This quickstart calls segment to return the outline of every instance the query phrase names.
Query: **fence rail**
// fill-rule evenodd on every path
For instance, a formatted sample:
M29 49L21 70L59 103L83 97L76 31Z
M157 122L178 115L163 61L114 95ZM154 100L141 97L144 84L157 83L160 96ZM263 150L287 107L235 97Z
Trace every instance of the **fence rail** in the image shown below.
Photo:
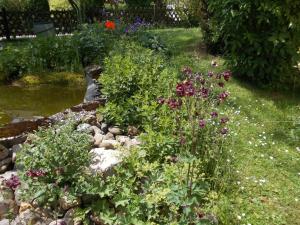
M72 33L78 27L78 20L75 12L71 10L61 11L52 11L44 13L40 12L18 11L13 12L2 9L0 12L0 38L12 39L18 37L34 35L33 29L35 21L44 21L53 23L56 34L65 34ZM86 22L91 23L97 21L103 21L109 19L117 19L127 23L131 23L138 17L149 23L162 24L169 26L183 26L185 22L182 10L167 9L152 8L137 8L122 10L109 10L101 8L96 8L91 10L86 13Z

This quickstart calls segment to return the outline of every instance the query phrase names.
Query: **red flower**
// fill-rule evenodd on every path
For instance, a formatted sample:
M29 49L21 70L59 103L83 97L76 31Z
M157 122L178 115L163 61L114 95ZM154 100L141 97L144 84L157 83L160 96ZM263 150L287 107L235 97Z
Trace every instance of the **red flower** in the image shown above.
M105 27L108 29L113 30L115 30L115 23L113 21L107 20L105 23Z
M227 81L229 81L229 80L232 75L233 74L229 71L225 71L223 74L224 79Z

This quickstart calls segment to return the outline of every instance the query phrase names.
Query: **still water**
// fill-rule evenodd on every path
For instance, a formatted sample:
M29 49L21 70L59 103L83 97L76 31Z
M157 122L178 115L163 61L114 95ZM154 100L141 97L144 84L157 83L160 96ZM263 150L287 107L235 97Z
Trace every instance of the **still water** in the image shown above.
M4 86L0 86L0 127L16 118L31 118L34 116L48 116L54 114L72 106L81 103L83 100L86 87L82 86L76 87L68 87L45 85L34 87L26 87Z

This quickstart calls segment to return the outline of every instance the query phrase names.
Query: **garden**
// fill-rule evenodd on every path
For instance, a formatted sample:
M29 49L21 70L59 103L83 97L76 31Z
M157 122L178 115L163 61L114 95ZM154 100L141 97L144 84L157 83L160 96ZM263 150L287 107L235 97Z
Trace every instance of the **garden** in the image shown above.
M95 0L61 1L46 1L46 10L70 10L76 17L76 29L64 34L58 28L56 34L3 36L0 42L0 224L31 225L39 224L62 225L178 225L296 225L300 223L300 2L290 1L207 0L153 1L128 0L124 1L100 1ZM33 10L34 0L0 0L0 8L5 7L7 12ZM103 19L97 17L98 7L113 12ZM144 10L140 17L126 15L139 7ZM88 19L94 7L95 19ZM149 18L145 13L147 8L152 10ZM163 10L164 16L157 16Z

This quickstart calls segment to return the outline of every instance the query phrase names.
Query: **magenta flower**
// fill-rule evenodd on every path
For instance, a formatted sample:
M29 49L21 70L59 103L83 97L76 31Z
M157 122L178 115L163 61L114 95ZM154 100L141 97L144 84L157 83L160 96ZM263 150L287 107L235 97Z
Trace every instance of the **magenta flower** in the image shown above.
M212 72L208 72L208 77L213 77L214 75L214 73Z
M26 175L29 177L35 178L36 177L42 177L46 175L46 172L45 172L41 170L30 170L26 172Z
M219 82L218 85L219 87L223 88L225 84L223 82Z
M159 97L157 101L159 105L160 104L161 105L165 103L165 99L163 97Z
M182 103L183 102L179 99L180 100L173 99L169 99L167 103L170 108L173 109L177 109L181 107Z
M212 118L214 118L218 117L218 113L216 112L211 112L210 114Z
M195 89L191 81L188 81L184 83L184 91L186 96L194 96L195 94Z
M223 74L224 79L227 81L229 81L229 80L232 75L231 71L225 71Z
M177 84L176 88L176 92L177 96L182 97L185 95L185 85L182 83L178 83L180 84Z
M226 100L229 95L229 93L225 91L221 93L220 92L219 96L218 96L220 101L222 102Z
M206 124L206 121L203 119L202 118L199 122L199 124L200 128L204 128Z
M228 133L228 129L227 128L223 128L221 131L222 136L223 135L226 135Z
M182 73L187 76L190 76L192 73L192 69L189 67L185 67L182 69Z
M21 185L21 183L18 177L14 175L12 175L10 179L6 180L4 180L5 186L13 190L16 190L17 187Z
M200 93L203 98L207 98L209 94L209 90L208 89L203 87L200 91Z
M222 119L221 117L220 123L222 124L226 124L229 120L229 118L227 117L223 117Z

